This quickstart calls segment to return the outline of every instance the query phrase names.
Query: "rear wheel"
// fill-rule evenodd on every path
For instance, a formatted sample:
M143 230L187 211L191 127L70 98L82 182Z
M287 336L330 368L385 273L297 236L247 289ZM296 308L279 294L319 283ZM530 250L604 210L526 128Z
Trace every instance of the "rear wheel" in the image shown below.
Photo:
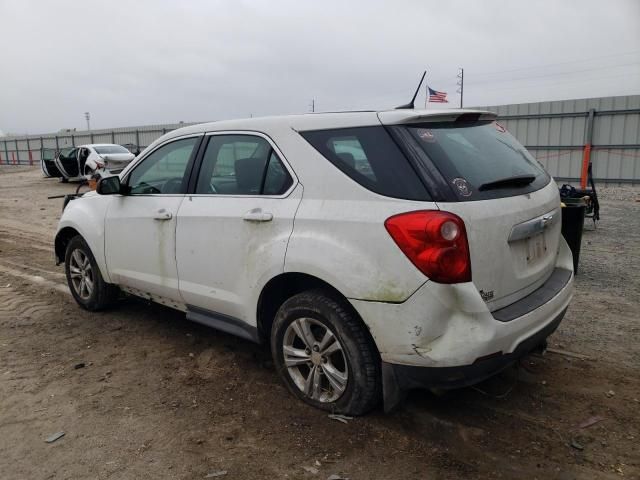
M306 402L320 409L353 415L361 415L375 407L380 397L380 375L377 351L360 320L342 303L321 291L310 291L296 295L285 302L280 308L275 319L271 336L272 353L278 372L292 393Z
M65 269L68 285L75 300L84 308L91 311L96 311L107 307L117 299L118 291L117 287L104 281L94 257L85 240L79 235L72 238L67 245L65 257Z

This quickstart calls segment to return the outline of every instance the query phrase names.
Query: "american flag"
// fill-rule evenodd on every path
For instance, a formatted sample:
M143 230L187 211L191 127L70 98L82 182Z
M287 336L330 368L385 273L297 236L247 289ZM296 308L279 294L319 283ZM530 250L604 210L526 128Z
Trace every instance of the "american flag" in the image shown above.
M428 92L429 98L428 102L433 103L448 103L447 97L447 93L446 92L442 92L436 91L430 88L431 87L426 87L428 88Z

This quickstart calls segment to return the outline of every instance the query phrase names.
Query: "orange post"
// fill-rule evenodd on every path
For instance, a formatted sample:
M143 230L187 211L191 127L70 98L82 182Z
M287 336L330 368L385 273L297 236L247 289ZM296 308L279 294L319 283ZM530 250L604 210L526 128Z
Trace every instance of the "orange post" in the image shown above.
M16 162L15 156L14 152L10 152L12 153L12 164L14 164L15 166Z
M591 155L591 150L592 144L588 143L584 145L583 152L583 157L581 175L580 184L580 188L584 190L586 188L587 184L588 169L590 161Z
M29 163L32 167L33 163L33 159L32 152L33 151L29 150Z
M586 128L585 130L583 154L583 158L580 181L580 186L582 190L586 189L589 166L591 161L591 153L593 140L594 120L596 113L595 109L590 109L587 114Z
M0 153L0 166L2 163L2 156Z

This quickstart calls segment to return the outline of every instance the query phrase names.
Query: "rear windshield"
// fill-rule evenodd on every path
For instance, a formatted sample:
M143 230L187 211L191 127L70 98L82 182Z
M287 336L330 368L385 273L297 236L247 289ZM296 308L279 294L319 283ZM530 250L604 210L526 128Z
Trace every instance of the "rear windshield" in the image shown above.
M94 146L95 151L99 154L114 154L131 153L126 148L118 145L105 145L101 146Z
M490 121L482 122L429 123L395 127L406 130L442 175L459 200L464 201L497 198L522 194L537 190L548 184L550 178L541 165L525 148L498 123Z
M302 136L320 153L345 174L364 187L374 192L391 197L414 200L431 200L428 192L413 168L384 127L380 126L374 126L300 132Z

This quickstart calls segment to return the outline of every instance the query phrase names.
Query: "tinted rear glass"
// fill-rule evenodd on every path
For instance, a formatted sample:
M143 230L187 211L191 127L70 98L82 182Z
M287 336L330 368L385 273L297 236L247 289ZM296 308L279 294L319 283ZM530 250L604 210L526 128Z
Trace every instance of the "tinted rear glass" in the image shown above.
M497 122L485 122L433 123L396 127L406 129L443 176L460 200L475 200L497 198L516 195L538 190L547 184L550 178L541 165L525 148ZM492 182L523 176L535 177L529 184L513 185L508 182L498 185L489 186Z
M391 197L414 200L430 200L428 192L413 168L383 126L336 129L300 132L302 136L317 150L334 165L352 179L364 187L374 192Z

